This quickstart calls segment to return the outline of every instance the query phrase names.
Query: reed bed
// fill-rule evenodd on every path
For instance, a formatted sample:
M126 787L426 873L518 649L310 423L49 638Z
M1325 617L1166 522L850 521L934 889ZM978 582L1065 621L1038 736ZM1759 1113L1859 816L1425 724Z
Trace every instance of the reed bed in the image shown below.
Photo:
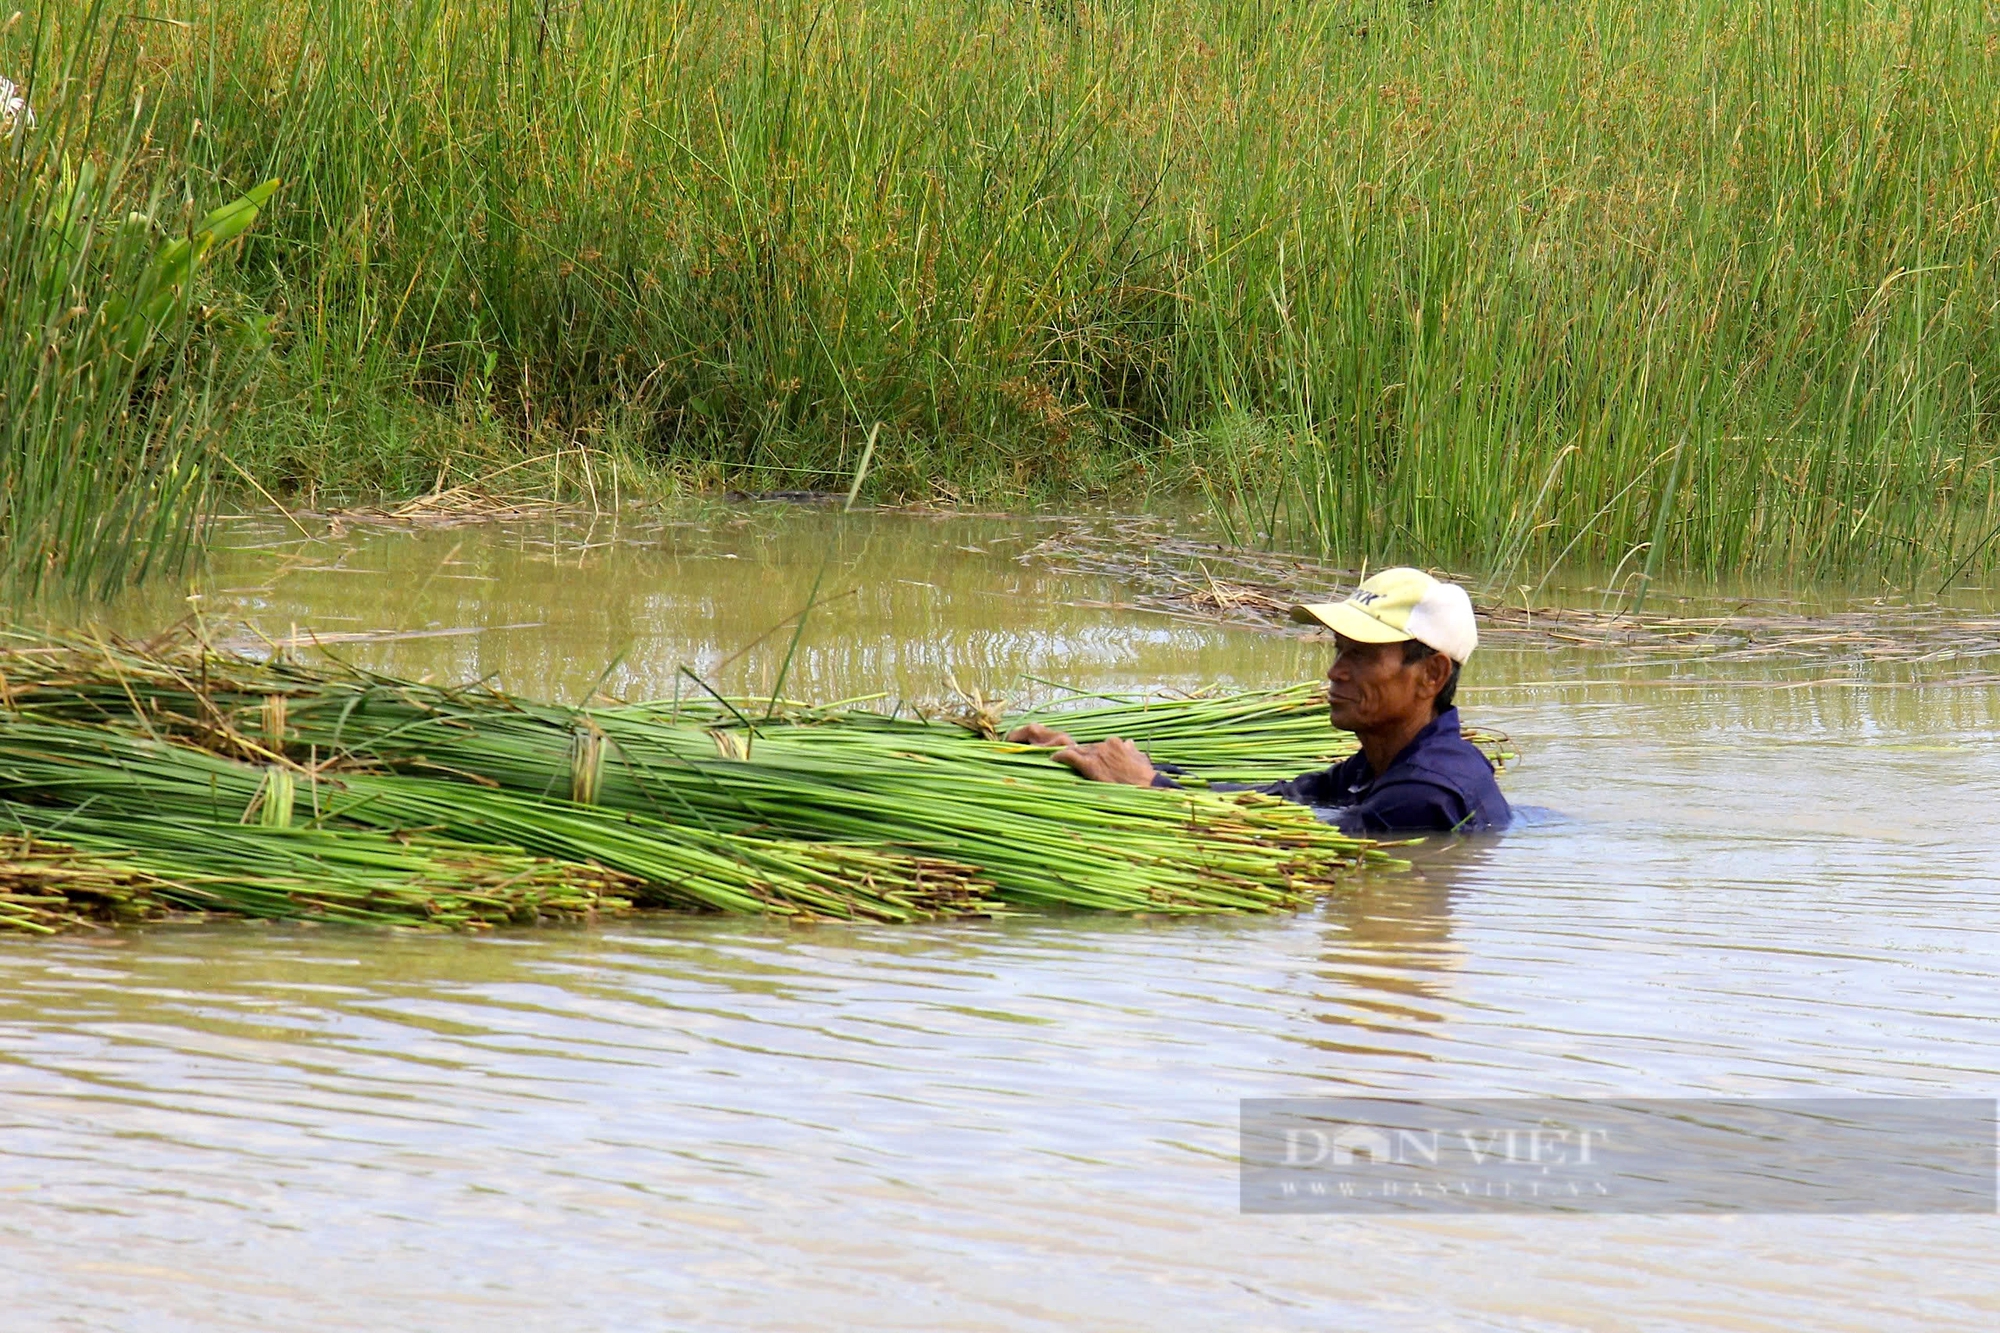
M0 58L51 127L100 84L107 126L140 125L164 178L208 209L275 177L287 181L241 252L210 266L201 305L276 316L259 388L231 418L230 457L267 489L322 499L436 492L529 459L552 490L575 496L623 468L758 489L843 485L878 422L873 485L914 498L1192 489L1245 541L1292 540L1336 559L1544 569L1567 560L1699 573L1990 570L2000 558L1994 417L2000 221L1988 184L2000 167L2000 49L1974 0L1233 3L929 3L616 0L569 6L492 1L168 0L131 25L91 0L55 0L0 36ZM94 31L110 63L50 61Z
M95 0L24 22L17 12L0 32L0 71L22 77L21 96L38 109L0 117L0 566L0 597L35 595L47 589L104 593L153 569L174 569L189 555L209 493L216 449L249 391L266 349L267 318L234 294L216 295L206 283L215 261L253 224L278 187L274 179L218 189L211 178L196 185L185 158L152 141L141 76L117 30L121 19Z
M450 689L339 669L225 658L198 648L176 652L42 645L3 657L9 710L0 726L0 794L55 809L189 820L269 820L273 801L315 830L364 827L530 852L564 863L601 866L635 880L628 894L638 904L805 917L899 920L992 913L1010 908L1082 908L1124 912L1268 911L1292 907L1358 868L1391 863L1385 851L1314 820L1307 811L1255 794L1176 793L1079 782L1044 751L996 742L965 726L871 713L793 708L758 717L727 701L576 709L537 704L483 689ZM1269 748L1308 748L1300 720L1317 710L1306 691L1125 712L1194 756L1231 765L1229 777L1248 768L1249 738L1233 760L1219 746L1195 756L1202 716L1264 717ZM1289 775L1301 753L1284 755L1273 771Z

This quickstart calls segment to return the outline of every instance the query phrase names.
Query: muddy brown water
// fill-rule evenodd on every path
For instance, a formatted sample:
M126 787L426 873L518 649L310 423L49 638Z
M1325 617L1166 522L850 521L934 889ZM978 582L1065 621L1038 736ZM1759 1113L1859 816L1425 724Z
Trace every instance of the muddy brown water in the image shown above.
M27 1329L1275 1328L1991 1328L2000 1316L1993 1217L1268 1217L1237 1212L1237 1100L1273 1095L1993 1095L2000 1087L1999 689L1941 683L1922 666L1659 663L1536 650L1477 656L1462 701L1470 719L1509 730L1522 752L1508 795L1563 816L1359 885L1293 917L1182 922L1070 918L913 928L789 927L670 917L470 938L240 925L0 945L1 1325ZM315 542L261 520L230 525L197 604L216 629L246 620L272 640L312 631L358 662L556 696L670 694L682 663L738 692L770 690L789 636L735 654L822 587L785 689L798 697L1046 692L1024 676L1100 689L1277 684L1316 675L1322 648L1295 640L1116 610L1117 587L1018 563L1034 522L757 512L688 521L355 531ZM172 619L186 590L162 587L117 609L128 630Z

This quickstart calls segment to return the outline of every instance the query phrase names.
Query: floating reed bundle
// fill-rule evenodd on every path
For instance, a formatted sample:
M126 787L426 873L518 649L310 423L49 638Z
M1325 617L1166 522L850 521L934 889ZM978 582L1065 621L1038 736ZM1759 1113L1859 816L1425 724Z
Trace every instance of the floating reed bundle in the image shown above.
M221 863L254 867L291 862L306 880L319 873L337 882L379 865L387 876L362 875L361 894L340 886L359 910L397 912L397 905L376 892L378 878L445 884L469 905L489 882L513 884L516 891L491 905L505 917L576 913L591 905L554 890L614 883L638 905L791 915L810 914L891 920L992 910L972 872L964 866L891 855L866 848L763 841L602 812L559 799L533 799L475 783L359 771L330 775L277 762L255 764L112 726L18 716L0 724L0 789L10 821L92 845L121 845L180 858L205 846L219 846ZM298 914L266 910L255 885L223 905L265 916ZM319 915L342 915L338 902L316 889L306 891ZM423 838L397 866L388 835ZM420 903L426 921L449 914Z
M0 887L22 894L19 903L42 914L10 919L0 909L0 926L34 930L38 922L52 929L155 918L172 911L348 923L474 928L552 920L583 920L629 910L636 880L599 867L558 862L502 848L456 845L445 841L357 829L280 828L174 815L119 813L98 802L83 808L63 808L0 800L0 821L18 833L0 844ZM59 909L49 896L63 896L67 907ZM9 856L8 847L33 849Z
M1034 907L1170 913L1279 910L1386 854L1272 798L1088 784L1048 762L1047 751L992 740L996 719L975 714L962 724L854 709L756 708L728 700L563 709L478 688L454 690L339 668L248 661L185 644L145 650L39 642L0 657L8 685L0 727L0 795L17 803L143 820L238 822L324 834L353 829L445 839L625 875L633 903L798 916L904 920ZM1331 756L1331 736L1312 691L1305 689L1164 704L1112 704L1059 716L1080 740L1116 731L1220 781L1286 776Z
M1186 768L1181 783L1198 788L1212 783L1263 784L1284 780L1348 757L1357 749L1354 736L1330 728L1322 685L1310 683L1257 691L1132 699L1075 693L1041 708L1006 716L984 700L942 717L901 711L888 715L853 706L819 709L794 703L784 705L770 721L758 719L769 705L763 700L701 700L626 706L615 712L676 722L702 721L710 727L752 733L784 726L783 737L806 741L832 727L863 728L904 738L911 744L942 745L953 759L1005 760L1027 752L1043 759L1044 750L1005 746L999 738L1022 723L1038 722L1060 729L1082 744L1118 736L1141 745L1155 762ZM1465 734L1499 770L1515 757L1509 738L1498 732L1466 727ZM970 743L973 737L995 745Z
M22 835L0 835L0 929L42 934L119 921L143 920L163 913L167 905L152 893L154 881L119 855L91 853L69 845Z

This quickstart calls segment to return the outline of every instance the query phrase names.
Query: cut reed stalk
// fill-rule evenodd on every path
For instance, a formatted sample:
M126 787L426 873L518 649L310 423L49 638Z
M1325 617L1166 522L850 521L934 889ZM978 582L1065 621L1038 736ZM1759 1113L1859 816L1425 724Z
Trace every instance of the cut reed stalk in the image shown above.
M154 918L170 910L250 917L361 924L469 929L550 920L585 920L629 910L634 880L597 867L559 863L502 850L355 830L284 829L207 820L190 815L129 813L108 801L67 808L0 798L0 875L0 885L23 886L17 928L34 930L36 921L53 929ZM18 848L54 848L50 851L6 855Z
M129 855L93 853L67 844L23 835L0 833L0 934L9 931L40 935L153 918L163 913L168 905L154 893L158 881L134 866Z
M1031 748L988 741L957 725L810 712L774 716L751 732L714 725L718 714L676 717L668 704L585 710L541 705L486 690L452 690L352 672L80 649L24 656L10 677L14 719L0 730L0 784L50 804L171 802L211 818L251 810L270 789L258 771L287 763L309 774L317 823L438 831L455 839L604 864L646 880L645 901L728 910L901 919L1014 905L1168 913L1281 909L1386 854L1272 798L1082 783ZM1274 719L1301 711L1297 693L1240 706ZM260 725L275 693L285 695L282 747ZM600 750L581 783L579 734ZM142 775L121 792L116 775ZM588 785L594 806L572 801ZM1192 723L1177 738L1193 748Z

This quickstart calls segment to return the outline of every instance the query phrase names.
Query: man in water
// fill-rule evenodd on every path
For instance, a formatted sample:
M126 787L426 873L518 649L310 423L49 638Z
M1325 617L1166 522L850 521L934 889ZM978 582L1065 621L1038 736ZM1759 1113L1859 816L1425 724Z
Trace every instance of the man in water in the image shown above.
M1326 675L1329 717L1334 727L1356 733L1361 751L1333 767L1256 789L1309 807L1350 834L1366 835L1496 831L1506 827L1512 815L1485 756L1462 736L1454 698L1463 664L1477 645L1473 609L1465 590L1412 568L1391 568L1366 580L1343 602L1296 607L1292 617L1333 631L1336 655ZM1091 780L1167 788L1178 785L1131 742L1117 737L1082 746L1060 731L1031 723L1008 735L1016 743L1062 747L1052 758Z

